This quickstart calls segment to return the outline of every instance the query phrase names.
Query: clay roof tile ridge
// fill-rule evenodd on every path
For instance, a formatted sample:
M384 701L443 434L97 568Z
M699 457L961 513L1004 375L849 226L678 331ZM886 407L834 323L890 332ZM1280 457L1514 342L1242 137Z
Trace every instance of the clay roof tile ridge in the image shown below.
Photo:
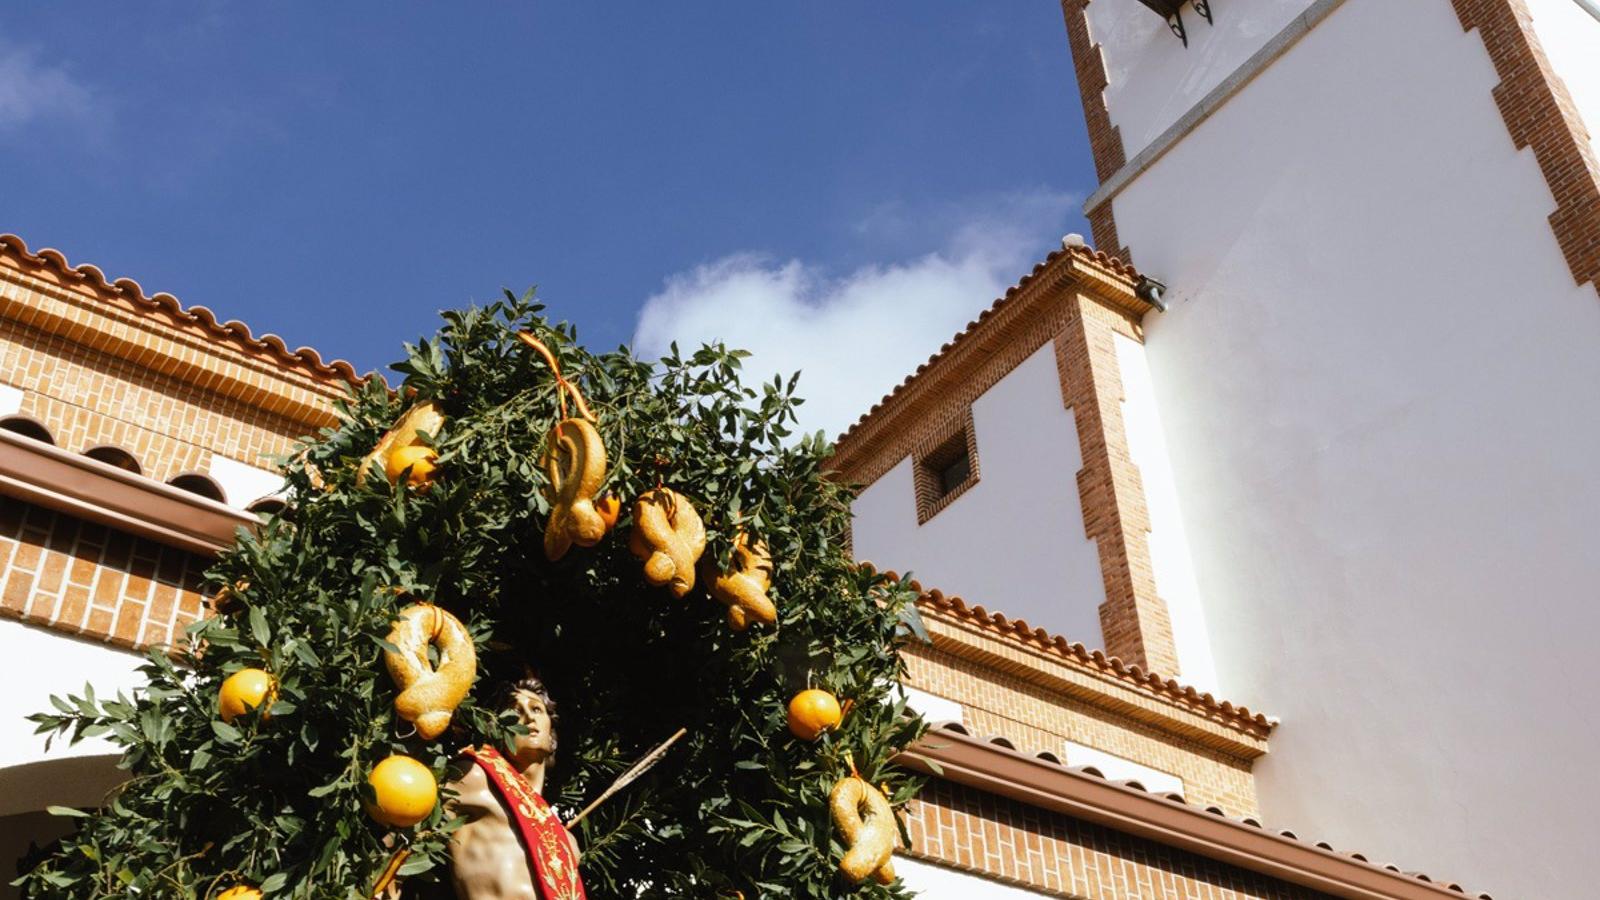
M850 426L836 438L835 444L842 443L922 374L971 334L980 324L1000 310L1003 306L1043 273L1048 267L1064 256L1071 256L1090 261L1123 277L1136 281L1140 276L1133 266L1103 252L1083 246L1070 246L1054 250L980 313L915 370L874 404Z
M1300 838L1290 830L1269 830L1254 816L1231 817L1215 805L1200 808L1190 805L1182 795L1172 792L1155 793L1148 790L1136 779L1110 781L1093 765L1073 766L1054 761L1054 754L1034 754L1033 758L1056 765L1070 772L1096 777L1122 789L1137 791L1164 802L1193 809L1200 809L1204 812L1277 835L1292 841L1353 859L1372 866L1465 894L1466 890L1456 883L1439 881L1421 872L1403 870L1393 864L1375 864L1364 854L1352 851L1338 851L1325 841L1312 841ZM968 729L955 723L945 723L935 728L963 735L1001 747L1019 755L1028 755L1013 748L1009 741L997 736L982 738L972 735ZM1494 900L1489 893L1477 893L1478 900Z
M352 384L362 384L368 376L358 375L352 364L340 358L326 364L316 350L304 346L290 352L283 340L270 333L256 339L247 324L234 320L219 325L211 309L198 305L185 308L173 295L162 292L148 296L137 281L124 277L110 282L98 267L90 264L72 265L61 252L52 248L30 251L22 238L14 234L0 234L0 250L7 250L23 261L51 268L62 276L88 282L97 288L123 296L139 307L165 312L179 322L196 324L216 338L232 340L247 352L268 356L283 364L306 370L319 377L341 379Z

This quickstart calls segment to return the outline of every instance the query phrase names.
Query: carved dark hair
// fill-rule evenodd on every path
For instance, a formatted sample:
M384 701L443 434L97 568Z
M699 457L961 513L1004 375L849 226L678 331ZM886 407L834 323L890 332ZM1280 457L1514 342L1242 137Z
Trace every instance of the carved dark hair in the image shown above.
M544 704L550 719L550 739L551 749L547 765L553 762L558 745L559 734L557 705L551 696L544 682L536 675L530 672L518 679L501 683L495 694L496 709L507 710L514 708L515 697L518 693L527 692L538 696Z

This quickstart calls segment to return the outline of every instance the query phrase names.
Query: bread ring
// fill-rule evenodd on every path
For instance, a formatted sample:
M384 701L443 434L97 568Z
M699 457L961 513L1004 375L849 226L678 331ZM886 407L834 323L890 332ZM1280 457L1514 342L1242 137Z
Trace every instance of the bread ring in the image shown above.
M777 609L767 594L771 584L772 565L770 554L763 541L748 542L745 534L741 532L735 539L730 570L718 572L712 560L707 560L704 566L708 592L715 599L728 606L727 617L730 627L737 632L743 632L752 621L773 625L777 619Z
M544 537L546 557L552 561L560 560L573 544L585 547L594 546L603 538L607 530L605 519L595 507L595 499L606 474L607 456L604 444L594 426L584 419L568 418L559 422L551 432L548 447L542 461L548 480L548 497L552 506Z
M400 610L398 621L386 638L399 652L384 651L386 667L400 690L394 701L395 710L401 718L414 723L420 736L430 741L448 728L454 710L469 693L476 673L476 655L473 640L461 622L450 613L431 604L417 603ZM430 666L426 649L430 642L439 646L439 662L436 668Z
M701 517L687 499L668 488L660 487L647 492L636 500L634 512L634 526L630 534L629 545L634 554L645 561L644 574L646 581L655 586L669 586L675 597L683 597L695 586L695 565L705 550L706 536Z
M439 404L434 401L426 401L413 406L383 435L371 453L364 457L357 473L357 485L364 485L370 471L375 467L380 473L386 470L389 453L398 448L421 443L418 439L419 431L436 437L445 423L445 417Z
M882 884L891 884L896 877L892 864L893 852L898 842L897 824L889 801L879 789L861 778L853 775L839 779L830 793L830 806L833 820L847 848L840 865L841 872L853 883L858 884L870 876Z

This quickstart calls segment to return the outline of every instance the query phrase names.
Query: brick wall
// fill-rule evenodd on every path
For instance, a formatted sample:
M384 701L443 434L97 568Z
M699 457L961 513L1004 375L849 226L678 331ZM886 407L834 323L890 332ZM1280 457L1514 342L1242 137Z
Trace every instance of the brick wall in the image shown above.
M1600 165L1586 129L1561 78L1554 71L1533 30L1530 13L1524 0L1451 0L1464 29L1477 29L1501 80L1493 92L1513 142L1519 148L1530 146L1557 204L1548 219L1576 282L1591 283L1600 294Z
M1065 816L936 779L908 809L909 855L988 875L1035 890L1091 900L1252 900L1298 900L1325 896L1251 872Z
M287 454L296 438L313 430L309 424L274 414L237 399L216 396L191 383L146 369L130 361L87 351L63 338L13 324L0 339L0 380L24 391L21 413L36 419L50 429L58 446L75 453L106 443L127 450L140 462L144 474L161 482L186 472L207 472L213 452L260 469L270 466L263 454Z
M9 498L0 496L0 615L132 649L158 644L182 644L184 627L200 617L205 603L199 579L209 561L198 556Z
M1207 746L1195 740L1138 721L1099 705L933 648L918 646L909 651L907 685L962 703L964 726L974 735L1003 737L1025 752L1050 752L1062 757L1065 741L1074 741L1182 778L1188 803L1204 807L1215 806L1232 816L1257 815L1258 807L1249 758Z
M1112 123L1104 95L1108 77L1101 46L1093 41L1086 11L1091 0L1062 0L1061 4L1093 158L1098 179L1102 184L1126 163L1126 153L1119 128ZM1088 215L1094 244L1126 262L1131 260L1130 251L1119 242L1111 202L1105 202Z

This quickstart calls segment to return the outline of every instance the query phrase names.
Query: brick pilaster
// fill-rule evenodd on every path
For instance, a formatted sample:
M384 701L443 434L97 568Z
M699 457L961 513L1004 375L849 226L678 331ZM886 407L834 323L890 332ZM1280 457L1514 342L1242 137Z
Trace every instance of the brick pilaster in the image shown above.
M1492 92L1515 146L1531 148L1557 204L1548 220L1576 282L1592 284L1600 294L1600 168L1588 133L1563 81L1554 71L1535 34L1525 0L1451 0L1464 29L1477 30L1501 80Z
M1097 544L1106 597L1099 610L1106 651L1147 670L1176 674L1180 672L1168 609L1156 590L1148 539L1150 520L1140 473L1131 458L1122 413L1123 392L1114 340L1117 333L1142 341L1135 323L1123 312L1106 306L1082 292L1069 299L1066 328L1054 340L1064 399L1073 412L1083 461L1077 477L1086 533Z

